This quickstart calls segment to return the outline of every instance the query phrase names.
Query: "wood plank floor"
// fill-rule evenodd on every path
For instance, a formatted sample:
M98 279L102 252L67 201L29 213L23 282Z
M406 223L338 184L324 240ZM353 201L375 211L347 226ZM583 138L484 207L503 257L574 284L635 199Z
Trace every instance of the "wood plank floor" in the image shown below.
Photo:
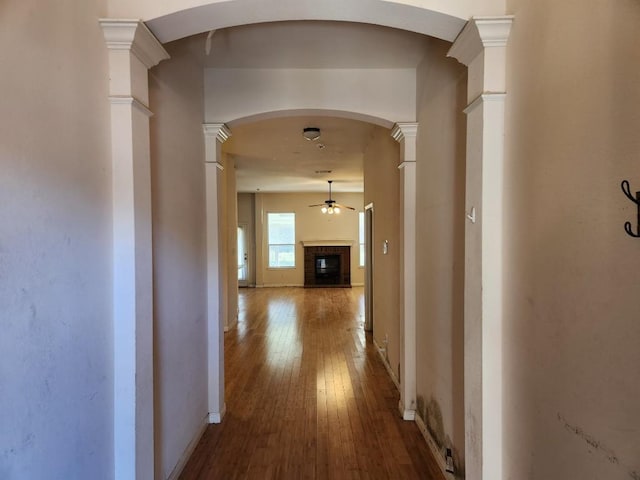
M443 480L424 440L415 424L401 420L397 408L399 395L373 346L371 336L363 331L364 301L362 288L342 289L267 288L263 289L241 289L239 298L240 312L238 327L225 334L226 388L227 412L222 424L209 426L181 475L181 480L204 479L422 479Z

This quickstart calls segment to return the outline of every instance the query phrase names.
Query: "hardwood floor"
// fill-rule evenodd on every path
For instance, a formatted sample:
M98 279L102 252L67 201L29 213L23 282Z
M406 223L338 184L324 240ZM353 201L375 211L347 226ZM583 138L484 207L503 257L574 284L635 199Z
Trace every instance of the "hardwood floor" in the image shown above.
M181 480L204 479L418 479L444 480L417 426L400 418L397 407L399 395L373 346L371 336L363 331L364 301L362 288L339 289L266 288L240 290L240 313L238 327L225 334L226 388L227 412L222 424L209 426L181 475Z

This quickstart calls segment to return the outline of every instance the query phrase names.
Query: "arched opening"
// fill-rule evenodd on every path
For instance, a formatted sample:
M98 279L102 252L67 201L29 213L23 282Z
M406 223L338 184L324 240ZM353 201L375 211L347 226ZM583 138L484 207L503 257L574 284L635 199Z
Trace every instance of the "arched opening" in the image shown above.
M408 160L409 163L413 162L415 165L416 157L415 145L410 145L411 148L406 148L408 145L404 145L403 151L406 156L407 152L410 156ZM405 215L407 216L405 220L410 220L416 215L415 209L415 205L410 205L405 211ZM474 129L472 135L480 139L480 147L483 154L486 148L482 146L482 135L480 130L480 136L478 136L478 131ZM486 398L484 398L485 392L486 394L486 389L482 385L482 380L480 380L481 385L480 389L482 392L482 402L484 402L486 408ZM472 59L482 51L482 46L479 51L475 50L470 51L472 56L470 59L463 55L465 59L470 60ZM482 338L483 338L482 334L478 334L477 332L473 334L475 339L477 339L482 346ZM407 303L407 299L405 299L404 305L405 311L405 315L407 311L407 307L411 310L411 302L409 298L409 303ZM493 285L499 285L500 281L500 278L498 274L498 278L494 277L490 280L493 282ZM495 459L487 464L494 465L498 470L500 462ZM486 120L486 116L489 109L485 108L482 112L484 116L479 118L479 120ZM400 129L402 135L398 135L396 138L401 140L406 138L407 134ZM416 408L415 400L413 400L413 403L409 405L403 405L410 410ZM479 445L471 445L471 447L467 446L466 450L479 450ZM412 374L405 371L401 373L400 368L398 368L398 377L402 377L403 373L410 376ZM472 263L480 263L480 259L478 257L474 257L471 259ZM499 453L501 451L499 447L491 447L490 450L494 451ZM475 305L475 309L482 312L483 306ZM411 236L405 236L409 237L409 241L415 242L415 235ZM412 339L411 335L415 332L406 332L405 330L404 335L409 335ZM213 147L217 154L218 147L214 146L216 141L214 137L214 145ZM485 96L479 97L481 103L485 101ZM482 180L474 177L474 182L478 181L482 182ZM468 143L471 147L475 147L474 142ZM221 127L218 132L215 133L215 135L219 135L222 130ZM134 101L131 103L134 107L138 104ZM413 142L415 143L415 130L414 132ZM482 242L480 238L474 241ZM406 341L404 346L406 351L407 346ZM411 281L411 275L409 275L408 280ZM473 31L468 35L473 36ZM495 143L492 143L492 147L495 147ZM405 172L408 171L405 164ZM477 380L478 377L474 377L474 381ZM499 405L495 410L499 411ZM486 418L486 410L483 411ZM467 175L467 179L469 182L469 175ZM488 450L484 449L482 454ZM497 117L490 117L495 120ZM467 188L469 192L469 185L468 183ZM481 187L480 192L484 193ZM473 88L477 87L477 85L473 85ZM216 120L225 120L220 118L219 118ZM406 251L406 241L404 247ZM471 405L467 401L467 406ZM475 35L477 38L477 29ZM481 91L484 91L484 88L481 88ZM482 159L482 155L480 155L480 160ZM218 163L214 161L209 163ZM496 306L497 304L493 303L492 305ZM471 85L469 90L472 91ZM406 279L404 284L407 285ZM497 357L499 362L499 354ZM214 364L210 363L210 367ZM219 362L218 366L222 365ZM406 157L405 158L405 162L407 162ZM480 436L484 438L483 434ZM496 458L500 457L498 454ZM478 105L477 101L475 105ZM493 139L492 142L496 142ZM218 168L215 165L214 168ZM408 178L411 178L410 174ZM407 241L407 238L403 239ZM468 252L471 249L467 249ZM482 248L483 243L480 247ZM480 185L482 188L482 183ZM413 300L415 303L415 298ZM485 466L487 463L485 461ZM407 222L404 223L407 225ZM469 462L466 463L469 465ZM471 100L473 100L473 96L472 98ZM475 409L476 407L472 407ZM500 48L500 46L497 47ZM482 464L482 462L479 463ZM135 96L134 99L135 101ZM219 342L219 337L218 340Z

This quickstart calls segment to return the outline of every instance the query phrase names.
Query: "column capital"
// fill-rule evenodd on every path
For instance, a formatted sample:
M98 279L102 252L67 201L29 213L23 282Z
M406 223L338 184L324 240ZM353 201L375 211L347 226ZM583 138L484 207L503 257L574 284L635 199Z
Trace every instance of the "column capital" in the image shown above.
M226 142L232 135L231 130L223 123L209 123L207 124L203 124L203 132L206 137L210 137L215 136L220 143Z
M418 123L414 122L399 122L394 125L392 130L391 135L398 143L402 142L405 138L416 137L418 128Z
M416 150L417 139L418 123L414 122L400 122L395 124L395 125L390 135L400 144L400 168L404 167L409 162L415 162L417 158L417 148Z
M513 22L514 16L510 15L504 16L482 17L474 17L467 23L454 42L446 56L455 58L461 63L467 66L486 48L497 47L505 47L510 33L511 26Z
M132 53L149 69L153 67L162 61L170 57L160 42L147 27L142 21L134 19L112 19L102 18L99 22L103 30L104 37L109 50L126 50Z

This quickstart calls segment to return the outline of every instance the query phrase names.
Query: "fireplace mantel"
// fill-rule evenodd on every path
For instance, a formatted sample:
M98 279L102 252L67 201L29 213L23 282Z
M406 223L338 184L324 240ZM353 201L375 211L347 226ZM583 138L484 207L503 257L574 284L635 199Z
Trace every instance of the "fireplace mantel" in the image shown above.
M354 242L350 240L302 240L300 243L305 247L331 246L352 246Z

